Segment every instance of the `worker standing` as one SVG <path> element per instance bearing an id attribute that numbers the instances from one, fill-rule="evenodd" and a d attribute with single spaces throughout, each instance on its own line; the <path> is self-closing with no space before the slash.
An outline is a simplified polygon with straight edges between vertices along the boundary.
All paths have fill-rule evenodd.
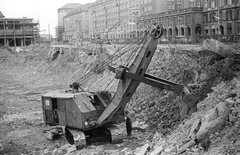
<path id="1" fill-rule="evenodd" d="M 128 115 L 128 112 L 126 112 L 126 123 L 127 135 L 130 136 L 131 136 L 132 130 L 132 124 L 131 120 Z"/>

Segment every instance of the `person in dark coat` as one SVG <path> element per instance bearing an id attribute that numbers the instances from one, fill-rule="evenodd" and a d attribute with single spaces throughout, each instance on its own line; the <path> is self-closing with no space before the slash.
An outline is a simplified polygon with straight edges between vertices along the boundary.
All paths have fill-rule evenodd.
<path id="1" fill-rule="evenodd" d="M 132 130 L 132 124 L 131 120 L 127 115 L 127 111 L 126 113 L 126 125 L 127 135 L 130 136 L 131 136 Z"/>

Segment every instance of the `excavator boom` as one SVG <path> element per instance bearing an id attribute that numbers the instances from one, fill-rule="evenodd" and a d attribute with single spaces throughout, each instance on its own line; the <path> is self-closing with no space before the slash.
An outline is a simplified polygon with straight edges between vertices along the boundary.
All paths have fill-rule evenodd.
<path id="1" fill-rule="evenodd" d="M 138 86 L 141 81 L 133 79 L 128 77 L 123 74 L 126 68 L 127 67 L 120 67 L 116 69 L 116 77 L 120 79 L 116 93 L 110 103 L 104 111 L 99 118 L 97 122 L 100 126 L 105 124 L 108 123 L 114 122 L 118 117 L 121 113 L 122 110 L 131 98 Z M 128 73 L 131 73 L 143 77 L 151 61 L 157 47 L 158 39 L 163 33 L 163 27 L 158 26 L 158 27 L 154 26 L 152 30 L 147 33 L 141 49 L 140 50 L 138 55 L 128 69 Z"/>

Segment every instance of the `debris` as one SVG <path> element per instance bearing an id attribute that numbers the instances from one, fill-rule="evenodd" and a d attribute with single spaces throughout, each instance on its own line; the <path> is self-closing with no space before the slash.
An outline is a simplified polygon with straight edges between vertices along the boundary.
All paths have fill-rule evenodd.
<path id="1" fill-rule="evenodd" d="M 15 48 L 15 50 L 18 54 L 19 53 L 23 51 L 20 47 L 16 47 L 18 48 Z"/>
<path id="2" fill-rule="evenodd" d="M 180 148 L 177 154 L 181 154 L 187 150 L 189 148 L 197 144 L 196 143 L 194 140 L 192 140 L 190 141 L 184 145 Z"/>
<path id="3" fill-rule="evenodd" d="M 0 154 L 1 154 L 5 153 L 4 148 L 0 142 Z"/>
<path id="4" fill-rule="evenodd" d="M 148 127 L 148 125 L 144 123 L 138 122 L 140 121 L 135 121 L 132 125 L 132 130 L 136 130 L 141 132 L 145 132 Z"/>
<path id="5" fill-rule="evenodd" d="M 159 147 L 149 154 L 152 155 L 157 155 L 163 151 L 163 146 L 159 146 Z"/>
<path id="6" fill-rule="evenodd" d="M 224 101 L 232 105 L 235 104 L 235 101 L 234 101 L 230 98 L 229 98 Z"/>
<path id="7" fill-rule="evenodd" d="M 199 146 L 203 148 L 204 151 L 208 151 L 208 150 L 210 146 L 211 142 L 209 137 L 206 138 L 202 141 L 200 142 Z"/>
<path id="8" fill-rule="evenodd" d="M 223 57 L 227 57 L 232 54 L 234 54 L 234 52 L 232 50 L 231 46 L 225 44 L 213 39 L 208 39 L 204 40 L 203 44 L 203 48 L 209 50 L 218 54 L 222 56 Z"/>
<path id="9" fill-rule="evenodd" d="M 149 144 L 146 144 L 140 148 L 138 148 L 136 149 L 134 154 L 137 155 L 145 155 L 150 146 Z"/>
<path id="10" fill-rule="evenodd" d="M 198 118 L 198 120 L 194 122 L 192 126 L 189 134 L 189 138 L 192 140 L 196 140 L 197 137 L 196 136 L 197 131 L 198 132 L 200 128 L 202 123 L 200 118 L 199 120 Z"/>
<path id="11" fill-rule="evenodd" d="M 46 129 L 44 132 L 47 139 L 51 140 L 55 140 L 59 138 L 60 136 L 64 134 L 62 128 L 52 128 L 46 131 Z"/>
<path id="12" fill-rule="evenodd" d="M 53 61 L 58 57 L 60 53 L 60 49 L 58 49 L 54 51 L 53 52 L 51 56 L 51 60 Z"/>
<path id="13" fill-rule="evenodd" d="M 196 134 L 197 136 L 198 141 L 202 141 L 203 140 L 209 135 L 216 132 L 217 130 L 221 130 L 222 128 L 226 123 L 228 119 L 230 112 L 230 111 L 225 102 L 220 102 L 220 103 L 216 105 L 216 107 L 208 111 L 208 113 L 204 115 L 201 119 L 202 122 L 200 127 Z"/>
<path id="14" fill-rule="evenodd" d="M 58 149 L 57 153 L 60 154 L 67 154 L 73 152 L 77 150 L 75 145 L 67 144 L 64 145 Z"/>

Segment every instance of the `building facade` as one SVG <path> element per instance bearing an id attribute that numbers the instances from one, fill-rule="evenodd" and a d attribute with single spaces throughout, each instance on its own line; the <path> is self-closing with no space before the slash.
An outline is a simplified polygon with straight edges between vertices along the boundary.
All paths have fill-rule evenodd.
<path id="1" fill-rule="evenodd" d="M 225 40 L 226 38 L 229 40 L 235 41 L 240 40 L 240 36 L 239 38 L 240 32 L 240 1 L 238 0 L 231 0 L 211 1 L 205 1 L 207 0 L 203 1 L 203 22 L 201 27 L 203 31 L 203 33 L 202 31 L 203 36 L 213 36 L 217 34 L 220 35 L 225 36 Z"/>
<path id="2" fill-rule="evenodd" d="M 154 23 L 158 23 L 163 25 L 165 27 L 164 40 L 175 41 L 181 38 L 187 42 L 189 41 L 194 42 L 206 38 L 212 38 L 216 39 L 219 38 L 229 40 L 240 40 L 239 36 L 240 34 L 240 0 L 98 0 L 88 8 L 88 15 L 79 15 L 79 17 L 71 15 L 73 20 L 69 18 L 70 14 L 64 17 L 67 28 L 69 32 L 68 36 L 71 38 L 71 36 L 86 38 L 81 35 L 77 35 L 69 31 L 75 31 L 76 32 L 85 25 L 77 26 L 76 27 L 77 17 L 79 21 L 84 21 L 83 16 L 88 17 L 88 27 L 89 37 L 93 40 L 101 40 L 106 39 L 116 43 L 126 42 L 140 35 Z M 69 27 L 75 23 L 75 26 Z M 68 23 L 67 19 L 71 20 Z"/>
<path id="3" fill-rule="evenodd" d="M 92 39 L 111 39 L 109 40 L 120 42 L 124 40 L 122 39 L 127 39 L 134 38 L 136 35 L 137 21 L 137 17 L 140 16 L 140 0 L 97 0 L 90 9 L 91 13 L 92 23 L 91 31 Z"/>
<path id="4" fill-rule="evenodd" d="M 173 41 L 181 37 L 191 41 L 194 42 L 204 38 L 212 38 L 219 39 L 219 37 L 224 38 L 230 41 L 234 41 L 240 40 L 240 24 L 239 20 L 240 14 L 240 1 L 236 0 L 170 0 L 166 1 L 162 0 L 154 0 L 159 2 L 154 3 L 153 0 L 149 0 L 153 3 L 161 8 L 159 13 L 150 12 L 142 15 L 141 16 L 138 21 L 138 29 L 140 32 L 146 29 L 155 22 L 163 24 L 165 28 L 165 38 L 169 41 Z M 145 5 L 141 5 L 142 8 Z M 148 1 L 144 0 L 142 1 Z"/>
<path id="5" fill-rule="evenodd" d="M 65 16 L 71 11 L 75 8 L 78 7 L 79 7 L 82 5 L 78 3 L 67 3 L 67 4 L 57 10 L 58 14 L 58 24 L 55 30 L 56 30 L 56 37 L 58 41 L 63 41 L 63 31 L 64 33 L 63 17 Z"/>
<path id="6" fill-rule="evenodd" d="M 90 27 L 89 21 L 90 17 L 89 8 L 93 5 L 90 3 L 83 5 L 74 9 L 67 14 L 67 15 L 63 17 L 63 25 L 64 27 L 63 40 L 66 41 L 70 42 L 79 41 L 82 39 L 90 39 L 91 37 L 90 38 L 89 25 Z"/>
<path id="7" fill-rule="evenodd" d="M 4 46 L 27 46 L 27 45 L 35 43 L 39 32 L 38 30 L 39 24 L 39 22 L 34 20 L 30 18 L 4 18 L 4 16 L 1 16 L 0 19 L 0 44 Z M 0 11 L 0 15 L 2 14 Z"/>

